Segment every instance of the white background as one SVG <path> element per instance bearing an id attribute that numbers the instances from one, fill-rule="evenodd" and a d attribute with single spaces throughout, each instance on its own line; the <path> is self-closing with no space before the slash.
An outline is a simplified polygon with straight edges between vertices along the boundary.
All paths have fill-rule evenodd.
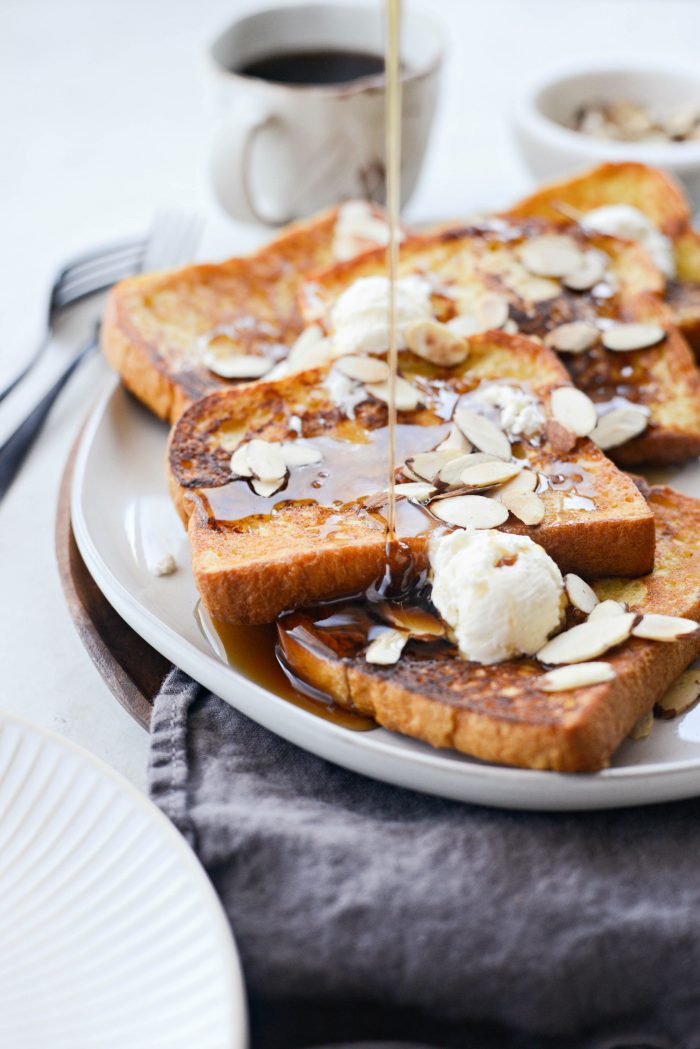
<path id="1" fill-rule="evenodd" d="M 40 333 L 47 291 L 57 263 L 77 250 L 146 229 L 155 210 L 167 206 L 200 212 L 208 220 L 199 256 L 221 257 L 249 246 L 256 233 L 236 226 L 218 213 L 210 197 L 206 169 L 209 114 L 205 46 L 223 25 L 260 4 L 217 0 L 0 0 L 0 384 L 16 370 Z M 694 0 L 437 0 L 421 5 L 445 22 L 449 47 L 438 114 L 423 175 L 408 214 L 420 218 L 463 213 L 506 202 L 528 187 L 528 179 L 516 156 L 508 125 L 509 106 L 524 80 L 552 66 L 587 57 L 650 57 L 696 65 L 700 40 L 700 4 Z M 53 556 L 54 503 L 59 476 L 73 436 L 107 370 L 95 359 L 81 371 L 60 403 L 15 487 L 0 508 L 0 707 L 52 727 L 89 747 L 140 785 L 144 785 L 147 737 L 116 704 L 83 650 L 64 607 Z M 50 379 L 96 311 L 95 306 L 64 329 L 43 368 L 13 401 L 0 405 L 0 441 Z"/>

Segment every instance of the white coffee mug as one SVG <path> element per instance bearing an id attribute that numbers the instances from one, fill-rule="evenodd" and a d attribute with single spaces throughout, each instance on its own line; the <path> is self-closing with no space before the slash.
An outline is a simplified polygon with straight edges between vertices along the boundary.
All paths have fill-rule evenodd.
<path id="1" fill-rule="evenodd" d="M 384 45 L 384 4 L 379 0 L 370 6 L 315 4 L 267 9 L 240 19 L 224 30 L 209 48 L 220 116 L 212 141 L 211 173 L 216 195 L 226 211 L 235 219 L 278 225 L 345 199 L 358 197 L 384 201 L 384 73 L 339 83 L 292 85 L 240 74 L 236 71 L 270 55 L 319 50 L 357 51 L 382 56 Z M 403 67 L 402 202 L 409 199 L 417 181 L 435 110 L 442 53 L 441 35 L 433 19 L 416 12 L 404 11 L 401 47 Z"/>

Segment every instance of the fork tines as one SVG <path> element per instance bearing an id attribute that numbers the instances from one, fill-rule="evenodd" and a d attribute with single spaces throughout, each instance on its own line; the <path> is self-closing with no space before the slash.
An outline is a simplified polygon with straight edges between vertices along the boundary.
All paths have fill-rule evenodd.
<path id="1" fill-rule="evenodd" d="M 66 264 L 57 276 L 52 291 L 50 306 L 51 311 L 60 310 L 94 293 L 139 270 L 142 262 L 147 240 L 142 239 L 125 241 L 83 254 Z"/>

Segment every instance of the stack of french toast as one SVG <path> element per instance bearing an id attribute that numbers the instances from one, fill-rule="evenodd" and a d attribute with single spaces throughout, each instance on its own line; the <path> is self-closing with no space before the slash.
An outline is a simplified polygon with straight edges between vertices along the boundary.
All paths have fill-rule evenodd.
<path id="1" fill-rule="evenodd" d="M 628 734 L 643 731 L 655 709 L 669 717 L 698 698 L 698 674 L 686 670 L 700 652 L 700 502 L 666 487 L 650 487 L 638 471 L 646 466 L 682 464 L 700 453 L 700 242 L 680 188 L 663 173 L 638 164 L 609 164 L 541 189 L 505 212 L 420 232 L 403 230 L 396 293 L 399 373 L 393 384 L 388 365 L 386 222 L 376 206 L 352 201 L 287 229 L 252 256 L 127 279 L 111 292 L 102 329 L 102 348 L 133 394 L 172 425 L 167 454 L 168 487 L 189 534 L 193 574 L 206 611 L 219 624 L 277 624 L 279 660 L 314 694 L 415 738 L 492 762 L 570 772 L 602 769 Z M 392 480 L 401 580 L 384 590 L 389 523 L 389 402 L 393 394 L 397 411 Z"/>

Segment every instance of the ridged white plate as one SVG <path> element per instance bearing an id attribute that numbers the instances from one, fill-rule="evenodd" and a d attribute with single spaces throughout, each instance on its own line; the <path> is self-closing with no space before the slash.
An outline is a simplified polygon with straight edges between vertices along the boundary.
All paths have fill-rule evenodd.
<path id="1" fill-rule="evenodd" d="M 382 729 L 359 733 L 318 718 L 260 687 L 219 660 L 204 637 L 194 617 L 197 595 L 190 570 L 186 536 L 167 495 L 163 463 L 168 429 L 114 382 L 99 402 L 85 430 L 76 463 L 72 497 L 72 522 L 80 551 L 96 583 L 120 615 L 157 650 L 245 714 L 294 743 L 343 766 L 384 781 L 451 798 L 511 808 L 563 810 L 627 806 L 700 795 L 700 707 L 674 722 L 657 722 L 649 738 L 640 742 L 628 741 L 619 748 L 611 768 L 593 775 L 566 775 L 500 767 L 473 760 L 450 751 L 437 751 L 419 742 Z M 695 464 L 675 473 L 669 480 L 690 494 L 700 496 L 700 468 Z M 156 578 L 148 568 L 166 551 L 174 553 L 181 568 L 172 576 Z"/>
<path id="2" fill-rule="evenodd" d="M 0 1045 L 5 1049 L 245 1049 L 246 1015 L 240 970 L 228 923 L 208 879 L 187 845 L 160 811 L 117 774 L 79 748 L 43 730 L 4 715 L 0 717 Z"/>

